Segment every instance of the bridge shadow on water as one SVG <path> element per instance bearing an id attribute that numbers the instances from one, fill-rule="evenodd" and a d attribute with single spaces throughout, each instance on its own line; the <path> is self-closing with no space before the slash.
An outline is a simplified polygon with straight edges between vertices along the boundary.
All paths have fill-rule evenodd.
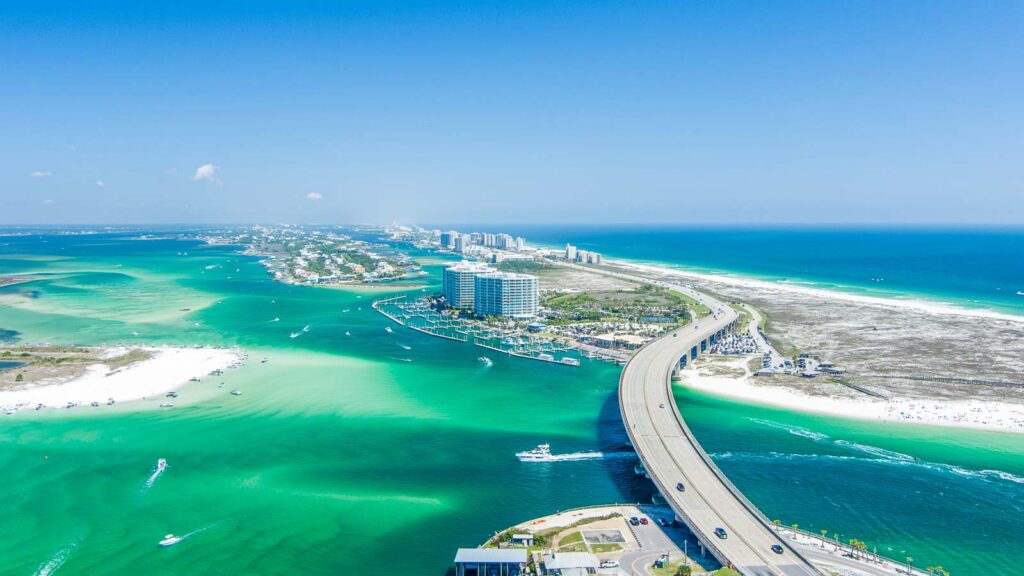
<path id="1" fill-rule="evenodd" d="M 639 457 L 633 458 L 605 458 L 602 463 L 618 492 L 620 503 L 634 503 L 639 505 L 642 511 L 654 520 L 660 517 L 672 522 L 672 526 L 666 529 L 666 533 L 681 550 L 685 550 L 692 561 L 707 570 L 719 569 L 721 565 L 711 554 L 704 551 L 698 538 L 686 525 L 674 520 L 674 512 L 662 501 L 654 501 L 658 492 L 651 480 L 644 476 L 636 473 L 634 467 L 640 464 Z M 597 422 L 599 446 L 604 453 L 625 452 L 633 452 L 621 415 L 617 387 L 603 403 Z"/>

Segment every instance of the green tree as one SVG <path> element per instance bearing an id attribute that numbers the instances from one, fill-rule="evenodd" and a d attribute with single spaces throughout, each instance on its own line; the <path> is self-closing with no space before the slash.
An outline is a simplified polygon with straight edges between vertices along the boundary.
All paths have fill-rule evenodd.
<path id="1" fill-rule="evenodd" d="M 23 380 L 23 375 L 22 373 L 18 373 L 15 378 L 15 382 L 22 382 Z"/>

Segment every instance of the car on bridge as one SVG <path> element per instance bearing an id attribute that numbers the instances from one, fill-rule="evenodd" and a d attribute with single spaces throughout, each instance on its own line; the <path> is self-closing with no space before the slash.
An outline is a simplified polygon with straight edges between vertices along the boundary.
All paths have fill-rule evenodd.
<path id="1" fill-rule="evenodd" d="M 716 527 L 714 531 L 715 535 L 721 539 L 726 539 L 728 535 L 725 529 L 720 527 Z"/>
<path id="2" fill-rule="evenodd" d="M 781 545 L 775 544 L 771 546 L 771 550 L 775 553 L 777 554 L 781 554 L 783 553 L 783 549 Z"/>
<path id="3" fill-rule="evenodd" d="M 685 491 L 685 487 L 683 483 L 684 482 L 678 482 L 676 486 L 677 491 L 681 492 Z"/>

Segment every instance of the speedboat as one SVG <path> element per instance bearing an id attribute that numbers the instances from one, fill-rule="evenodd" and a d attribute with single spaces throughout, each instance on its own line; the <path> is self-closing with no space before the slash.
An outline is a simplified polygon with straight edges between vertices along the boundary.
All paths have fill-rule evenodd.
<path id="1" fill-rule="evenodd" d="M 542 461 L 550 459 L 551 455 L 549 444 L 541 444 L 531 450 L 517 453 L 516 456 L 520 461 Z"/>
<path id="2" fill-rule="evenodd" d="M 154 470 L 158 473 L 162 472 L 166 469 L 167 463 L 166 459 L 162 458 L 159 458 L 157 462 L 156 470 Z"/>
<path id="3" fill-rule="evenodd" d="M 346 331 L 345 334 L 347 336 L 351 336 L 351 332 L 350 331 Z"/>
<path id="4" fill-rule="evenodd" d="M 164 538 L 159 542 L 159 546 L 166 547 L 174 545 L 178 543 L 183 540 L 183 538 L 172 534 L 166 534 Z"/>
<path id="5" fill-rule="evenodd" d="M 392 333 L 393 331 L 391 327 L 385 327 L 385 331 L 389 333 Z"/>
<path id="6" fill-rule="evenodd" d="M 478 361 L 484 365 L 488 367 L 492 366 L 493 365 L 493 361 L 489 358 L 485 356 L 480 356 L 482 357 L 478 357 Z"/>
<path id="7" fill-rule="evenodd" d="M 233 390 L 232 389 L 231 394 L 235 396 L 239 396 L 243 393 L 239 390 Z"/>

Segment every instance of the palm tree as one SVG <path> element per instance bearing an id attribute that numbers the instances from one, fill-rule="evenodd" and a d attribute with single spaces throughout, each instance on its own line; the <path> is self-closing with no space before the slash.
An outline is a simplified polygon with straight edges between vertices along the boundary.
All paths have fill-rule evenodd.
<path id="1" fill-rule="evenodd" d="M 932 566 L 927 566 L 927 569 L 930 575 L 932 575 L 934 570 L 934 567 Z"/>
<path id="2" fill-rule="evenodd" d="M 826 537 L 828 531 L 825 529 L 821 529 L 820 532 L 822 536 L 822 540 L 821 547 L 823 550 Z"/>

